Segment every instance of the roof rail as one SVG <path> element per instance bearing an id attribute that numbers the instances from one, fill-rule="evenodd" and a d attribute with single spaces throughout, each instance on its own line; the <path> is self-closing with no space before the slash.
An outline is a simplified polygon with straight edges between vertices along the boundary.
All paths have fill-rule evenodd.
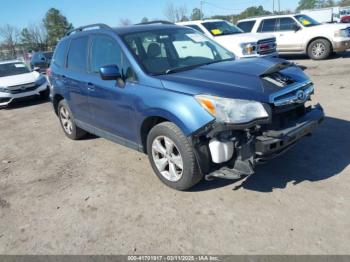
<path id="1" fill-rule="evenodd" d="M 171 24 L 171 25 L 175 24 L 169 21 L 163 20 L 155 20 L 153 21 L 146 22 L 135 24 L 138 25 L 142 25 L 157 24 Z"/>
<path id="2" fill-rule="evenodd" d="M 105 24 L 101 23 L 96 23 L 98 24 L 92 24 L 84 26 L 78 27 L 74 29 L 68 31 L 65 35 L 65 36 L 69 36 L 70 35 L 74 32 L 81 32 L 85 29 L 90 28 L 94 28 L 96 27 L 100 29 L 112 29 L 111 27 Z"/>

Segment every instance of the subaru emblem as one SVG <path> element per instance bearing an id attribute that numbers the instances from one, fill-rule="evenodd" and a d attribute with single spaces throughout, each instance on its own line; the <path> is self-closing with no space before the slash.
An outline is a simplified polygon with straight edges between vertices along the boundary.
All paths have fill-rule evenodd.
<path id="1" fill-rule="evenodd" d="M 296 94 L 297 100 L 297 102 L 301 103 L 305 101 L 306 99 L 306 95 L 304 91 L 303 90 L 299 90 Z"/>

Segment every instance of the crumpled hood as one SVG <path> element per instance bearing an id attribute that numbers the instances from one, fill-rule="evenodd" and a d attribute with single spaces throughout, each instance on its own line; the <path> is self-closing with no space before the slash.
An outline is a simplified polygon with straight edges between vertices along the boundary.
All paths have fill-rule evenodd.
<path id="1" fill-rule="evenodd" d="M 0 77 L 0 87 L 5 87 L 14 86 L 31 83 L 35 82 L 39 78 L 40 74 L 37 72 L 33 71 L 28 73 L 15 75 L 3 77 Z"/>
<path id="2" fill-rule="evenodd" d="M 163 82 L 164 88 L 178 92 L 187 93 L 192 95 L 203 94 L 207 94 L 224 97 L 233 98 L 253 100 L 263 102 L 269 102 L 269 98 L 272 93 L 279 91 L 285 87 L 274 86 L 270 84 L 268 85 L 262 80 L 262 76 L 276 72 L 280 72 L 298 82 L 302 82 L 309 79 L 300 68 L 282 59 L 274 58 L 258 58 L 254 59 L 249 59 L 223 62 L 202 66 L 194 69 L 172 74 L 156 76 Z"/>

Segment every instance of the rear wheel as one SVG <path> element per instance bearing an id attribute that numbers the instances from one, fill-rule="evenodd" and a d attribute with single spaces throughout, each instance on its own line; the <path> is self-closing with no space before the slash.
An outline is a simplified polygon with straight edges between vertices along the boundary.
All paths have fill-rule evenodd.
<path id="1" fill-rule="evenodd" d="M 86 135 L 86 131 L 85 131 L 77 126 L 76 126 L 74 118 L 65 100 L 64 99 L 59 102 L 58 107 L 58 116 L 60 120 L 61 125 L 64 132 L 67 137 L 73 140 L 77 140 L 81 138 Z"/>
<path id="2" fill-rule="evenodd" d="M 328 40 L 324 39 L 317 39 L 310 43 L 310 44 L 308 48 L 308 55 L 311 59 L 316 60 L 322 60 L 328 58 L 332 53 L 332 48 L 331 44 Z"/>
<path id="3" fill-rule="evenodd" d="M 153 127 L 148 136 L 147 141 L 147 151 L 150 162 L 154 171 L 162 182 L 173 189 L 180 190 L 187 190 L 199 182 L 202 178 L 198 168 L 192 146 L 188 139 L 176 125 L 170 122 L 164 122 Z"/>

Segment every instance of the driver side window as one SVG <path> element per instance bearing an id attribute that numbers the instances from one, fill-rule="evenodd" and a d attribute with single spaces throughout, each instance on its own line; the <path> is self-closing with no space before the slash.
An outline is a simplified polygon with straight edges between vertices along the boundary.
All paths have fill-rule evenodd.
<path id="1" fill-rule="evenodd" d="M 135 80 L 135 75 L 132 69 L 130 64 L 123 54 L 119 45 L 115 40 L 110 37 L 102 35 L 97 35 L 93 37 L 91 48 L 91 54 L 90 71 L 94 73 L 98 73 L 101 67 L 109 65 L 115 65 L 119 67 L 120 72 L 126 80 Z"/>

